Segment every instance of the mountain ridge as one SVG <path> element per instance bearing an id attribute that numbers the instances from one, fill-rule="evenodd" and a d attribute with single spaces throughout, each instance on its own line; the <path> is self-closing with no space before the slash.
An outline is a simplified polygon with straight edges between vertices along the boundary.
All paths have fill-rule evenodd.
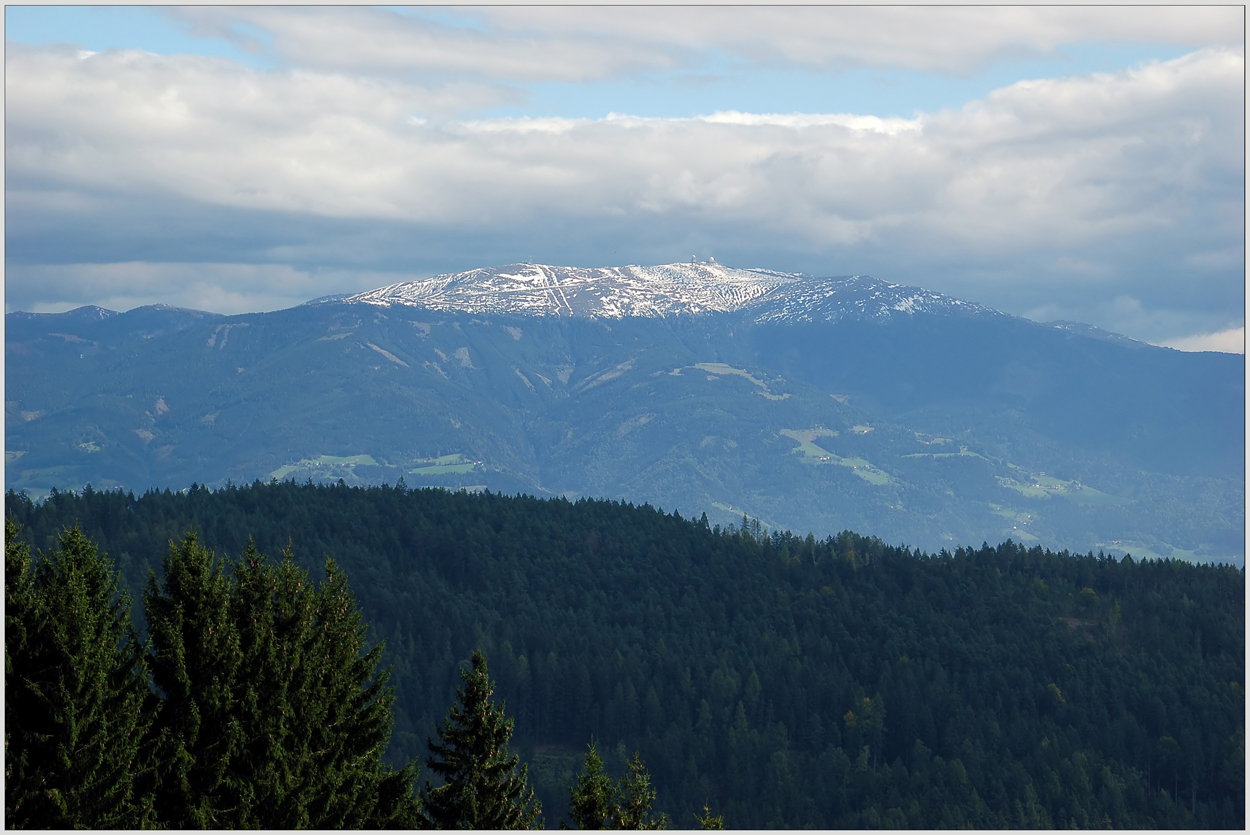
<path id="1" fill-rule="evenodd" d="M 760 268 L 738 269 L 714 263 L 582 268 L 536 264 L 515 264 L 439 275 L 423 280 L 403 282 L 349 296 L 342 301 L 380 306 L 403 305 L 448 312 L 487 314 L 574 316 L 593 319 L 658 318 L 716 313 L 742 314 L 756 321 L 835 321 L 849 315 L 881 319 L 897 314 L 953 312 L 975 315 L 1008 315 L 983 306 L 912 286 L 890 283 L 863 275 L 819 277 Z"/>
<path id="2" fill-rule="evenodd" d="M 752 323 L 836 321 L 849 317 L 882 320 L 898 314 L 939 313 L 1004 317 L 1133 348 L 1164 348 L 1083 322 L 1061 320 L 1038 322 L 921 287 L 884 281 L 867 275 L 821 277 L 762 268 L 734 268 L 712 261 L 648 266 L 578 267 L 525 263 L 475 269 L 387 285 L 362 292 L 326 294 L 300 303 L 298 307 L 361 303 L 377 307 L 402 306 L 441 312 L 526 316 L 570 316 L 595 319 L 650 318 L 715 314 L 745 315 Z M 91 304 L 58 313 L 9 312 L 5 316 L 34 322 L 49 317 L 98 322 L 120 315 L 165 311 L 183 315 L 222 317 L 256 315 L 252 313 L 229 314 L 165 304 L 148 304 L 120 312 Z"/>
<path id="3" fill-rule="evenodd" d="M 614 271 L 606 281 L 632 290 L 605 307 L 593 274 L 558 298 L 551 276 L 533 270 L 520 280 L 484 274 L 471 281 L 473 303 L 507 301 L 496 313 L 458 309 L 454 291 L 440 310 L 415 305 L 422 297 L 394 291 L 234 316 L 151 306 L 120 314 L 10 314 L 6 319 L 6 481 L 35 495 L 85 486 L 143 489 L 287 478 L 438 486 L 551 495 L 611 497 L 704 513 L 723 524 L 749 515 L 772 527 L 830 533 L 849 528 L 927 548 L 1012 538 L 1083 550 L 1121 544 L 1137 553 L 1238 556 L 1244 547 L 1244 356 L 1187 353 L 1073 332 L 866 277 L 836 279 L 839 293 L 822 297 L 820 280 L 773 272 L 735 273 L 682 265 L 650 282 Z M 580 292 L 583 312 L 637 310 L 650 316 L 577 316 Z M 656 290 L 680 287 L 677 307 L 656 304 Z M 490 289 L 501 281 L 521 288 L 509 296 Z M 433 286 L 456 290 L 447 276 Z"/>

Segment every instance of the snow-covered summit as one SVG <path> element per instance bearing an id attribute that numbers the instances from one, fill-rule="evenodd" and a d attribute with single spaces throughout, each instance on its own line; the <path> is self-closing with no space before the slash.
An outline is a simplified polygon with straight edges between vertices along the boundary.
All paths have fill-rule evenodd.
<path id="1" fill-rule="evenodd" d="M 659 317 L 741 312 L 757 321 L 833 321 L 850 315 L 856 318 L 880 318 L 926 312 L 994 313 L 987 308 L 914 287 L 891 284 L 865 276 L 822 278 L 763 269 L 737 269 L 714 263 L 677 263 L 665 265 L 588 268 L 519 264 L 441 275 L 423 280 L 400 283 L 348 297 L 343 301 L 381 306 L 404 305 L 436 310 L 502 315 L 569 316 L 590 318 Z"/>
<path id="2" fill-rule="evenodd" d="M 802 276 L 765 270 L 736 270 L 716 264 L 697 263 L 667 265 L 584 268 L 520 264 L 442 275 L 419 281 L 401 283 L 353 296 L 347 301 L 381 305 L 402 304 L 432 309 L 481 313 L 572 316 L 596 318 L 653 317 L 736 311 L 785 285 L 798 281 Z"/>

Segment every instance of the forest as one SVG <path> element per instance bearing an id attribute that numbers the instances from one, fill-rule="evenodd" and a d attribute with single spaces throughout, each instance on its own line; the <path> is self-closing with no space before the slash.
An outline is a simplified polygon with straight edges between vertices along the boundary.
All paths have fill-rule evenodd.
<path id="1" fill-rule="evenodd" d="M 41 503 L 9 491 L 5 511 L 33 553 L 52 553 L 75 525 L 116 566 L 141 642 L 158 643 L 161 625 L 148 615 L 172 560 L 192 543 L 236 566 L 269 566 L 256 576 L 325 576 L 315 594 L 353 595 L 360 622 L 342 627 L 340 644 L 361 661 L 343 693 L 382 683 L 395 724 L 367 780 L 415 779 L 479 650 L 494 680 L 500 709 L 513 723 L 511 742 L 544 813 L 528 822 L 553 827 L 573 819 L 569 787 L 590 785 L 592 741 L 606 780 L 645 776 L 658 821 L 689 829 L 716 814 L 728 827 L 929 828 L 1244 828 L 1244 568 L 1030 549 L 1010 541 L 929 554 L 849 532 L 823 538 L 765 529 L 752 519 L 724 528 L 645 505 L 408 488 L 259 482 L 215 490 L 55 492 Z"/>

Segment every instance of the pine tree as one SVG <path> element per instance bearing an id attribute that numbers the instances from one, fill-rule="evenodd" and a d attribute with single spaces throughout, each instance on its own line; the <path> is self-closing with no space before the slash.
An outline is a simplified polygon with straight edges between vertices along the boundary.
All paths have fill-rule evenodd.
<path id="1" fill-rule="evenodd" d="M 513 720 L 505 718 L 503 705 L 496 706 L 492 700 L 494 685 L 489 677 L 485 658 L 479 649 L 472 654 L 470 670 L 461 670 L 462 687 L 457 688 L 457 700 L 437 729 L 440 742 L 427 741 L 432 755 L 426 759 L 429 768 L 444 780 L 444 785 L 436 788 L 426 781 L 426 814 L 428 822 L 436 828 L 511 829 L 538 828 L 541 809 L 527 780 L 528 773 L 525 765 L 518 766 L 518 756 L 510 756 L 507 747 L 513 730 Z"/>
<path id="2" fill-rule="evenodd" d="M 232 828 L 240 816 L 239 780 L 232 778 L 231 763 L 244 746 L 244 732 L 235 702 L 236 678 L 243 660 L 238 632 L 231 611 L 231 585 L 222 562 L 198 543 L 196 534 L 188 534 L 179 546 L 172 543 L 163 561 L 163 578 L 160 585 L 151 574 L 144 600 L 151 642 L 150 661 L 154 683 L 163 699 L 157 723 L 160 752 L 157 804 L 160 820 L 168 826 L 184 828 Z"/>
<path id="3" fill-rule="evenodd" d="M 273 599 L 288 597 L 273 570 L 250 540 L 243 555 L 232 570 L 234 582 L 230 595 L 230 617 L 239 630 L 240 671 L 233 689 L 244 742 L 230 764 L 230 771 L 249 776 L 240 786 L 242 798 L 230 825 L 239 828 L 278 828 L 290 820 L 307 826 L 302 786 L 295 783 L 306 746 L 299 746 L 291 725 L 299 721 L 288 699 L 290 676 L 284 675 L 286 665 L 300 663 L 306 635 L 289 635 L 289 621 L 305 625 L 312 618 L 298 611 L 307 607 L 307 595 L 296 595 L 296 600 L 283 600 L 293 616 L 280 619 Z"/>
<path id="4" fill-rule="evenodd" d="M 152 710 L 142 650 L 129 619 L 129 598 L 119 591 L 119 579 L 111 564 L 77 528 L 63 532 L 54 551 L 33 561 L 14 524 L 6 520 L 6 660 L 5 695 L 6 731 L 6 826 L 20 828 L 133 828 L 154 823 L 152 798 L 141 789 L 147 753 L 146 741 Z"/>
<path id="5" fill-rule="evenodd" d="M 5 819 L 7 828 L 17 827 L 28 821 L 32 804 L 38 802 L 37 781 L 31 773 L 28 754 L 21 745 L 13 746 L 11 737 L 24 711 L 16 710 L 23 703 L 22 692 L 24 688 L 18 671 L 29 669 L 31 652 L 27 642 L 28 629 L 33 626 L 34 588 L 29 545 L 19 539 L 21 530 L 12 519 L 6 519 L 5 526 Z"/>
<path id="6" fill-rule="evenodd" d="M 273 614 L 276 640 L 265 665 L 275 698 L 265 712 L 282 717 L 284 726 L 278 746 L 285 754 L 288 785 L 298 786 L 298 792 L 287 792 L 288 812 L 280 825 L 322 828 L 413 827 L 421 822 L 419 801 L 414 791 L 417 767 L 415 761 L 397 772 L 382 762 L 393 724 L 391 708 L 397 695 L 389 683 L 389 670 L 378 670 L 384 646 L 382 642 L 365 653 L 367 628 L 345 575 L 331 559 L 326 562 L 326 581 L 314 591 L 306 573 L 295 566 L 288 549 L 281 565 L 270 571 L 274 579 Z"/>
<path id="7" fill-rule="evenodd" d="M 695 814 L 696 819 L 702 830 L 724 830 L 724 821 L 722 815 L 714 815 L 711 811 L 709 805 L 705 802 L 702 815 Z"/>
<path id="8" fill-rule="evenodd" d="M 669 818 L 664 814 L 652 819 L 651 809 L 656 797 L 649 775 L 637 751 L 627 763 L 627 773 L 616 783 L 604 773 L 602 760 L 593 741 L 584 762 L 583 770 L 570 790 L 570 808 L 575 825 L 581 829 L 648 830 L 668 828 Z"/>
<path id="9" fill-rule="evenodd" d="M 170 549 L 163 588 L 157 590 L 153 581 L 147 597 L 156 648 L 156 679 L 170 706 L 178 708 L 164 729 L 169 768 L 163 798 L 172 823 L 238 828 L 353 828 L 414 825 L 420 822 L 414 763 L 397 772 L 382 763 L 392 724 L 393 688 L 387 687 L 387 671 L 378 671 L 382 644 L 365 653 L 366 629 L 344 574 L 328 561 L 326 582 L 318 590 L 287 550 L 280 565 L 272 565 L 251 543 L 229 572 L 189 535 L 180 548 Z M 216 739 L 202 735 L 205 727 L 221 730 Z"/>
<path id="10" fill-rule="evenodd" d="M 615 803 L 616 788 L 614 782 L 603 770 L 603 763 L 596 746 L 592 740 L 585 759 L 582 773 L 578 775 L 576 782 L 570 789 L 570 812 L 575 826 L 580 829 L 589 830 L 612 829 L 619 818 L 619 804 Z"/>
<path id="11" fill-rule="evenodd" d="M 627 764 L 627 774 L 622 777 L 618 791 L 620 812 L 618 829 L 639 830 L 651 830 L 666 829 L 669 823 L 668 816 L 662 813 L 657 819 L 651 817 L 651 808 L 657 795 L 651 785 L 650 776 L 642 762 L 639 752 L 635 752 L 634 756 Z"/>

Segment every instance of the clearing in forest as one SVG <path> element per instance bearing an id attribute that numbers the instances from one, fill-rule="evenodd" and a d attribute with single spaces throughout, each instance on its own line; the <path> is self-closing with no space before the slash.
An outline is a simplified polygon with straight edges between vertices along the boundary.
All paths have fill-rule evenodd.
<path id="1" fill-rule="evenodd" d="M 481 462 L 472 461 L 462 454 L 457 453 L 434 458 L 420 459 L 414 463 L 419 465 L 409 470 L 409 474 L 418 475 L 439 475 L 468 473 L 480 466 Z"/>
<path id="2" fill-rule="evenodd" d="M 728 375 L 743 377 L 760 389 L 757 393 L 769 400 L 779 401 L 791 397 L 788 393 L 778 395 L 772 393 L 767 384 L 743 369 L 736 368 L 724 363 L 697 363 L 691 367 L 717 376 Z"/>
<path id="3" fill-rule="evenodd" d="M 1006 465 L 1013 470 L 1013 477 L 996 476 L 997 482 L 1002 486 L 1033 498 L 1043 498 L 1062 497 L 1079 504 L 1099 506 L 1118 506 L 1132 503 L 1131 499 L 1104 493 L 1086 485 L 1077 480 L 1065 480 L 1042 473 L 1033 473 L 1011 463 Z"/>
<path id="4" fill-rule="evenodd" d="M 879 486 L 890 484 L 893 480 L 888 474 L 872 465 L 867 460 L 857 457 L 843 458 L 818 445 L 814 441 L 821 437 L 838 437 L 838 431 L 822 428 L 805 430 L 782 429 L 779 434 L 798 442 L 799 446 L 793 452 L 801 455 L 802 462 L 808 464 L 833 464 L 851 468 L 854 474 L 871 484 Z"/>
<path id="5" fill-rule="evenodd" d="M 297 462 L 280 467 L 269 474 L 269 478 L 281 480 L 293 473 L 309 470 L 316 472 L 318 476 L 330 477 L 345 469 L 350 475 L 356 465 L 377 466 L 377 461 L 370 456 L 364 454 L 352 456 L 337 456 L 321 455 L 315 458 L 303 459 Z"/>

